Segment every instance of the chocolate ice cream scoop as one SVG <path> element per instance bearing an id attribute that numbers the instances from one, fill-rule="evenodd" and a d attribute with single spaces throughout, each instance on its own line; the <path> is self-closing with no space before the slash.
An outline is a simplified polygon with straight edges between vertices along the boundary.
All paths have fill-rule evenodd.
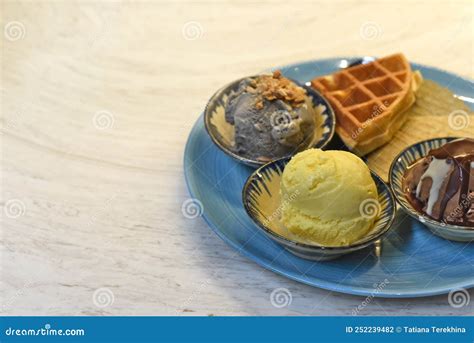
<path id="1" fill-rule="evenodd" d="M 402 182 L 403 189 L 408 200 L 414 208 L 434 219 L 443 223 L 463 226 L 474 227 L 474 139 L 464 138 L 451 141 L 437 149 L 431 150 L 426 157 L 421 158 L 406 170 Z"/>

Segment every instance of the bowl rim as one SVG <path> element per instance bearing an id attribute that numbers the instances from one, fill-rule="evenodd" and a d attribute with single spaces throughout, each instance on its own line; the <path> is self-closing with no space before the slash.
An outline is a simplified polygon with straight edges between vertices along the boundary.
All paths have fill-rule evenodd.
<path id="1" fill-rule="evenodd" d="M 239 162 L 256 167 L 262 166 L 270 162 L 254 160 L 239 155 L 225 146 L 216 138 L 211 129 L 210 114 L 209 108 L 211 103 L 221 96 L 223 91 L 233 85 L 240 82 L 245 79 L 250 78 L 254 78 L 262 75 L 266 75 L 269 73 L 264 72 L 254 75 L 243 77 L 228 83 L 217 90 L 206 103 L 203 116 L 205 129 L 212 141 L 219 149 Z M 305 84 L 290 78 L 289 79 L 293 82 L 306 90 L 310 93 L 313 93 L 323 100 L 326 107 L 326 112 L 332 119 L 332 123 L 327 139 L 318 141 L 317 143 L 323 142 L 318 148 L 322 149 L 326 147 L 334 137 L 336 128 L 336 115 L 328 99 L 321 94 L 320 92 Z M 278 158 L 279 159 L 288 158 L 294 155 L 297 152 L 293 152 L 288 155 Z M 314 145 L 306 147 L 311 149 Z M 272 160 L 271 162 L 276 160 Z"/>
<path id="2" fill-rule="evenodd" d="M 435 226 L 440 229 L 447 229 L 460 232 L 467 232 L 472 231 L 474 234 L 474 228 L 463 226 L 439 222 L 423 213 L 416 210 L 411 206 L 407 207 L 404 202 L 403 203 L 395 190 L 395 186 L 393 181 L 394 177 L 394 170 L 400 158 L 407 153 L 407 151 L 416 146 L 429 142 L 443 140 L 447 140 L 447 143 L 452 141 L 456 139 L 464 138 L 466 137 L 448 136 L 443 137 L 438 137 L 422 140 L 412 144 L 408 146 L 398 153 L 392 161 L 390 166 L 388 175 L 389 181 L 389 185 L 396 200 L 396 201 L 409 215 L 423 224 L 430 224 Z"/>
<path id="3" fill-rule="evenodd" d="M 258 227 L 278 241 L 283 241 L 287 244 L 296 247 L 314 250 L 338 251 L 345 250 L 352 250 L 365 247 L 378 240 L 390 230 L 394 221 L 396 212 L 396 202 L 394 196 L 390 187 L 384 182 L 382 178 L 369 168 L 371 175 L 375 182 L 382 185 L 388 195 L 389 201 L 391 204 L 392 210 L 389 215 L 390 217 L 388 221 L 378 234 L 368 240 L 361 241 L 355 244 L 340 246 L 326 246 L 314 244 L 309 244 L 295 241 L 277 233 L 267 227 L 253 216 L 247 203 L 246 196 L 248 189 L 253 179 L 265 168 L 267 168 L 271 165 L 279 163 L 283 163 L 287 164 L 291 157 L 285 157 L 267 163 L 254 171 L 247 179 L 242 190 L 242 201 L 247 214 Z"/>

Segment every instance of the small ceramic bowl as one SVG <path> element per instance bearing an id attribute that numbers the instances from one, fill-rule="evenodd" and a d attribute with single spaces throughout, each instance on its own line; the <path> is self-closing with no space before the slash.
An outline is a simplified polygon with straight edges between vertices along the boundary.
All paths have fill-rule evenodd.
<path id="1" fill-rule="evenodd" d="M 219 148 L 238 162 L 254 167 L 261 166 L 269 161 L 261 161 L 240 155 L 234 150 L 234 134 L 235 130 L 233 125 L 229 123 L 225 120 L 225 109 L 229 95 L 233 92 L 237 90 L 239 85 L 242 80 L 247 79 L 247 77 L 235 81 L 220 89 L 212 96 L 207 105 L 204 114 L 205 128 L 214 143 Z M 305 89 L 312 102 L 316 117 L 316 126 L 314 134 L 308 141 L 307 146 L 300 147 L 295 153 L 308 148 L 323 148 L 327 145 L 334 135 L 336 122 L 335 114 L 329 103 L 320 93 L 308 86 L 304 85 L 292 80 L 296 84 Z M 253 76 L 249 78 L 254 78 L 258 76 Z M 280 156 L 284 158 L 290 156 Z"/>
<path id="2" fill-rule="evenodd" d="M 389 188 L 377 174 L 371 172 L 372 177 L 376 184 L 379 197 L 376 206 L 380 208 L 373 229 L 369 235 L 350 245 L 338 247 L 329 247 L 299 242 L 290 239 L 286 229 L 280 221 L 279 216 L 281 209 L 280 182 L 283 171 L 290 158 L 284 158 L 269 163 L 259 168 L 249 177 L 243 189 L 242 195 L 244 207 L 248 214 L 259 228 L 270 238 L 284 246 L 288 251 L 301 258 L 320 261 L 334 259 L 341 256 L 364 248 L 378 241 L 382 236 L 388 232 L 395 217 L 395 200 Z"/>
<path id="3" fill-rule="evenodd" d="M 474 241 L 474 229 L 469 227 L 453 225 L 439 222 L 416 210 L 406 198 L 402 186 L 402 181 L 404 174 L 408 167 L 414 163 L 419 159 L 427 155 L 430 150 L 438 148 L 447 143 L 460 137 L 445 137 L 443 138 L 436 138 L 422 141 L 408 147 L 396 156 L 391 165 L 389 172 L 389 180 L 390 186 L 396 199 L 401 206 L 408 214 L 428 227 L 434 234 L 449 240 L 466 242 L 469 241 Z"/>

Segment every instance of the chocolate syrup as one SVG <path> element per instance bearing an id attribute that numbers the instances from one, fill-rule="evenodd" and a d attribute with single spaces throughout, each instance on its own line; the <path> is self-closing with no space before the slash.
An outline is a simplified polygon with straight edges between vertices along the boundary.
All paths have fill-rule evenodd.
<path id="1" fill-rule="evenodd" d="M 452 141 L 436 149 L 431 150 L 426 157 L 421 158 L 407 169 L 402 180 L 403 190 L 408 200 L 415 209 L 440 222 L 463 226 L 474 227 L 474 139 L 465 138 Z"/>

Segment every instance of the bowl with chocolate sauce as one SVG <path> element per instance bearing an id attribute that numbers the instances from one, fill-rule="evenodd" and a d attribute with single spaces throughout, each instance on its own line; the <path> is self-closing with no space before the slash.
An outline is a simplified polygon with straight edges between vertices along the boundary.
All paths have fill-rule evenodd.
<path id="1" fill-rule="evenodd" d="M 435 234 L 446 239 L 457 241 L 474 241 L 474 138 L 445 137 L 426 140 L 410 146 L 401 152 L 393 161 L 389 173 L 390 185 L 397 201 L 407 213 L 424 224 Z"/>

